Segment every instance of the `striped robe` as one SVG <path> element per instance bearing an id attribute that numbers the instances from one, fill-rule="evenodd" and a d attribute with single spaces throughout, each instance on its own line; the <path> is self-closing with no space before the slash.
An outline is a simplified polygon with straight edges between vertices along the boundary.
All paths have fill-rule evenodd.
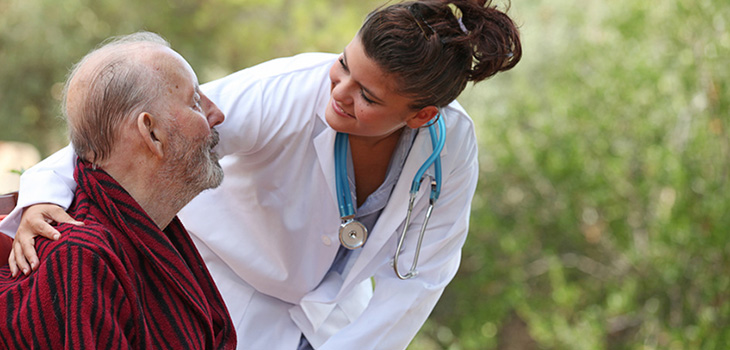
<path id="1" fill-rule="evenodd" d="M 62 236 L 57 242 L 38 237 L 36 245 L 41 263 L 37 271 L 27 277 L 21 275 L 11 279 L 8 266 L 0 268 L 0 349 L 235 349 L 236 337 L 234 327 L 221 297 L 202 259 L 180 221 L 176 217 L 165 230 L 161 231 L 130 195 L 104 171 L 92 169 L 87 163 L 78 162 L 74 176 L 78 185 L 70 212 L 73 217 L 85 222 L 85 226 L 59 225 Z"/>

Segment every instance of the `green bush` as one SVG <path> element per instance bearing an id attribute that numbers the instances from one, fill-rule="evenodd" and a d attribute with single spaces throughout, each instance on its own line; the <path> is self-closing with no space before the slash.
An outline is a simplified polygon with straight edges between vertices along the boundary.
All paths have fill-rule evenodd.
<path id="1" fill-rule="evenodd" d="M 730 3 L 723 1 L 618 1 L 603 3 L 568 1 L 540 1 L 514 2 L 512 11 L 522 22 L 525 58 L 516 69 L 469 91 L 461 100 L 477 121 L 481 146 L 482 173 L 461 269 L 421 334 L 443 349 L 509 348 L 518 335 L 533 340 L 519 349 L 726 349 L 730 344 L 730 276 L 724 268 L 729 264 L 727 179 L 730 168 L 727 127 L 729 112 Z M 445 327 L 453 336 L 440 343 Z"/>

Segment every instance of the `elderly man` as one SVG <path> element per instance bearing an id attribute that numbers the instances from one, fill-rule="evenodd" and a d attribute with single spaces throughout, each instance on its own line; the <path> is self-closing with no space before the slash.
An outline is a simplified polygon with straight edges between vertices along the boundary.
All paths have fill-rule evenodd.
<path id="1" fill-rule="evenodd" d="M 0 332 L 0 348 L 228 349 L 235 348 L 235 331 L 224 303 L 203 261 L 175 213 L 201 191 L 218 186 L 222 180 L 222 172 L 213 148 L 219 139 L 214 127 L 225 119 L 218 108 L 200 92 L 195 74 L 187 62 L 160 37 L 151 33 L 138 33 L 115 40 L 88 54 L 75 68 L 67 81 L 64 102 L 71 140 L 78 155 L 74 176 L 76 182 L 75 199 L 68 212 L 84 225 L 63 224 L 57 227 L 63 235 L 56 241 L 39 238 L 36 244 L 40 259 L 38 271 L 30 277 L 20 274 L 13 278 L 7 266 L 0 269 L 0 316 L 4 320 Z"/>

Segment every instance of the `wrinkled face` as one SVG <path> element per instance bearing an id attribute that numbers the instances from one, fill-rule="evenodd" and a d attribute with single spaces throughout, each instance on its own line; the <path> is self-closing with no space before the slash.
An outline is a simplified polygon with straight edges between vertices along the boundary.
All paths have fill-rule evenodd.
<path id="1" fill-rule="evenodd" d="M 222 182 L 223 172 L 218 162 L 218 155 L 212 150 L 219 140 L 218 133 L 212 128 L 224 121 L 224 116 L 217 106 L 200 91 L 195 73 L 185 60 L 175 52 L 170 50 L 171 54 L 165 58 L 161 65 L 162 72 L 165 77 L 166 90 L 163 94 L 161 106 L 163 111 L 169 115 L 169 122 L 166 127 L 169 141 L 165 153 L 167 165 L 165 171 L 169 171 L 170 175 L 197 191 L 217 187 Z"/>
<path id="2" fill-rule="evenodd" d="M 203 137 L 191 140 L 187 140 L 182 138 L 171 138 L 169 153 L 166 172 L 180 181 L 189 187 L 191 191 L 201 191 L 206 189 L 218 187 L 222 183 L 223 177 L 223 171 L 218 161 L 218 155 L 212 150 L 219 141 L 218 131 L 212 130 L 210 137 Z M 167 132 L 173 136 L 177 128 L 174 128 Z"/>
<path id="3" fill-rule="evenodd" d="M 392 76 L 385 74 L 377 64 L 365 54 L 359 36 L 356 36 L 347 46 L 338 60 L 330 69 L 331 89 L 331 97 L 325 113 L 328 124 L 335 130 L 353 135 L 378 139 L 387 137 L 397 130 L 405 126 L 407 121 L 415 116 L 417 111 L 409 107 L 410 99 L 396 93 L 395 81 Z"/>

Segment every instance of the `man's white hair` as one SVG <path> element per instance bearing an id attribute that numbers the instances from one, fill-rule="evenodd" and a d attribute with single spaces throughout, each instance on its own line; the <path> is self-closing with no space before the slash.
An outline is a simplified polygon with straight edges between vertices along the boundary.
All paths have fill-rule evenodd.
<path id="1" fill-rule="evenodd" d="M 147 32 L 138 32 L 129 35 L 113 37 L 106 40 L 88 54 L 73 67 L 66 81 L 62 99 L 64 116 L 68 124 L 70 138 L 77 155 L 82 159 L 97 164 L 109 156 L 115 141 L 118 127 L 143 111 L 151 109 L 159 94 L 158 86 L 162 78 L 147 65 L 141 63 L 135 52 L 143 44 L 157 45 L 169 48 L 170 44 L 158 34 Z M 101 60 L 90 73 L 88 81 L 81 86 L 73 85 L 74 79 L 90 60 L 100 57 Z M 82 89 L 78 97 L 74 99 L 71 113 L 68 102 L 69 88 Z"/>

